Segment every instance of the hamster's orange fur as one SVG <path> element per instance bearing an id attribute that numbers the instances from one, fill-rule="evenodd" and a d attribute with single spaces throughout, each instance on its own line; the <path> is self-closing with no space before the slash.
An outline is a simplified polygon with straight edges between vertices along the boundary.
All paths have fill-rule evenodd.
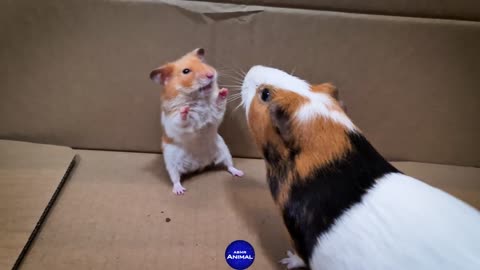
<path id="1" fill-rule="evenodd" d="M 190 52 L 177 60 L 166 64 L 159 68 L 152 71 L 151 77 L 158 73 L 161 76 L 164 89 L 161 93 L 161 97 L 163 101 L 167 101 L 175 99 L 180 93 L 179 89 L 187 89 L 192 87 L 195 81 L 195 74 L 201 73 L 205 74 L 210 73 L 215 73 L 215 69 L 201 60 L 203 59 L 194 52 Z M 182 73 L 185 68 L 191 69 L 190 73 L 186 75 Z M 166 114 L 169 115 L 174 112 L 165 108 L 164 108 Z"/>

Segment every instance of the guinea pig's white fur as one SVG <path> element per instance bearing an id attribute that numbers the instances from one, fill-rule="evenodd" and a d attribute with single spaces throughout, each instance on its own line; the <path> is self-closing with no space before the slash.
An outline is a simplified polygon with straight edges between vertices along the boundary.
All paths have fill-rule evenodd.
<path id="1" fill-rule="evenodd" d="M 310 91 L 310 84 L 305 81 L 278 69 L 261 66 L 255 66 L 250 69 L 245 78 L 242 87 L 242 101 L 247 109 L 246 111 L 248 119 L 248 109 L 258 86 L 263 84 L 272 85 L 285 90 L 295 89 L 295 92 L 309 99 L 310 103 L 306 104 L 299 109 L 296 116 L 303 121 L 309 121 L 317 115 L 322 115 L 342 124 L 350 130 L 354 130 L 355 126 L 345 114 L 327 109 L 332 105 L 332 100 L 326 94 L 320 93 L 314 93 Z"/>
<path id="2" fill-rule="evenodd" d="M 301 258 L 296 254 L 288 252 L 288 257 L 281 261 L 290 269 L 307 265 L 313 270 L 362 269 L 366 270 L 385 269 L 480 269 L 480 215 L 477 210 L 447 193 L 397 171 L 386 162 L 376 166 L 385 166 L 387 172 L 371 180 L 373 184 L 364 190 L 359 200 L 352 203 L 332 221 L 332 225 L 311 238 L 313 248 Z M 259 97 L 258 88 L 263 85 L 268 85 L 295 93 L 306 98 L 308 102 L 302 105 L 296 113 L 290 116 L 299 122 L 306 122 L 321 118 L 343 125 L 346 133 L 350 133 L 353 138 L 361 138 L 361 133 L 344 113 L 330 109 L 331 103 L 336 101 L 327 94 L 311 92 L 311 84 L 277 69 L 261 66 L 253 66 L 245 76 L 242 88 L 242 102 L 246 108 L 247 119 L 253 99 Z M 301 201 L 296 204 L 295 212 L 286 214 L 285 204 L 281 206 L 286 224 L 289 229 L 288 224 L 311 224 L 301 220 L 294 220 L 305 216 L 299 212 L 302 208 Z M 312 193 L 296 194 L 300 197 L 289 196 L 288 200 L 311 196 L 321 196 L 323 190 L 306 190 Z M 362 169 L 368 170 L 370 158 L 365 158 Z M 297 236 L 312 228 L 305 228 L 296 232 Z M 381 162 L 376 155 L 370 163 Z M 344 168 L 354 168 L 356 164 L 349 164 Z M 339 200 L 344 199 L 345 194 L 338 194 Z M 299 241 L 300 245 L 296 247 L 297 251 L 305 241 Z M 354 161 L 361 160 L 362 156 L 356 156 Z M 258 124 L 249 122 L 249 126 Z M 293 241 L 299 240 L 292 236 Z"/>

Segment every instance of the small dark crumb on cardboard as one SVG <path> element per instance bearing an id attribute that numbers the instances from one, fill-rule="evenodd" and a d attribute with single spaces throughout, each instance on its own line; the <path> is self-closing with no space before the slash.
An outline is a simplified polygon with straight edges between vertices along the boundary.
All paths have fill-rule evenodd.
<path id="1" fill-rule="evenodd" d="M 170 218 L 166 218 L 165 220 L 167 223 L 171 221 L 171 219 Z"/>

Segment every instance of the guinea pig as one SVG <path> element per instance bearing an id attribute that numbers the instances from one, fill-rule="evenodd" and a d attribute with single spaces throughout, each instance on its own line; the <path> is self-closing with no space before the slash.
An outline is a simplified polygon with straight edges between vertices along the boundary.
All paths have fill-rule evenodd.
<path id="1" fill-rule="evenodd" d="M 163 65 L 151 71 L 150 76 L 151 80 L 163 86 L 161 93 L 162 101 L 162 110 L 161 121 L 164 132 L 162 140 L 163 156 L 167 171 L 173 184 L 172 192 L 178 195 L 183 194 L 187 190 L 180 184 L 181 176 L 204 168 L 210 165 L 223 165 L 233 176 L 243 176 L 243 172 L 234 167 L 232 157 L 223 139 L 218 133 L 218 128 L 222 121 L 226 108 L 228 90 L 225 88 L 219 89 L 217 81 L 218 74 L 212 66 L 208 65 L 205 59 L 205 49 L 197 48 L 174 61 Z"/>
<path id="2" fill-rule="evenodd" d="M 306 266 L 313 270 L 362 269 L 366 270 L 385 269 L 480 269 L 480 215 L 477 210 L 449 194 L 404 174 L 391 165 L 376 151 L 342 109 L 336 98 L 335 87 L 330 84 L 311 85 L 306 81 L 274 68 L 254 65 L 247 73 L 242 84 L 241 93 L 250 132 L 266 163 L 268 185 L 275 203 L 281 211 L 284 222 L 291 237 L 296 253 L 287 252 L 287 257 L 280 261 L 289 269 Z"/>

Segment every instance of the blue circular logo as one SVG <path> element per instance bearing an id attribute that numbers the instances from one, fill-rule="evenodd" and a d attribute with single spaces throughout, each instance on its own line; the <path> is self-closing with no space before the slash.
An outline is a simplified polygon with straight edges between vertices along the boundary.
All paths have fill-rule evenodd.
<path id="1" fill-rule="evenodd" d="M 229 245 L 226 249 L 225 254 L 225 259 L 229 266 L 236 270 L 242 270 L 246 269 L 252 265 L 254 261 L 255 257 L 255 252 L 253 246 L 247 242 L 243 240 L 236 240 Z"/>

